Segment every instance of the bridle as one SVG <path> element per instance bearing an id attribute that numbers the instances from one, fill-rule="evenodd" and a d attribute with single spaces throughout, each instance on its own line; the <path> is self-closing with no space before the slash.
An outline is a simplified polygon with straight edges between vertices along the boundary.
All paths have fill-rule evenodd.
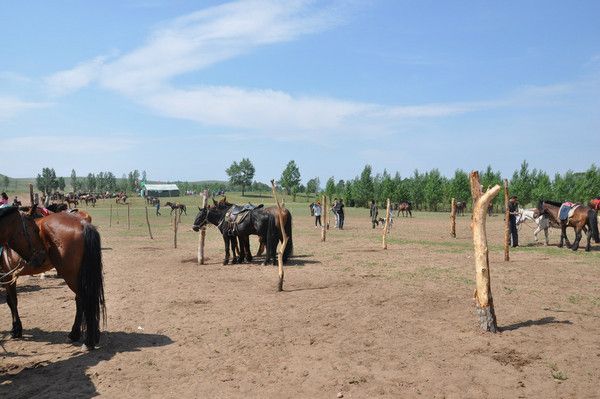
<path id="1" fill-rule="evenodd" d="M 25 237 L 28 243 L 29 251 L 31 254 L 29 261 L 25 261 L 23 257 L 20 257 L 19 262 L 11 269 L 4 273 L 0 273 L 0 285 L 12 285 L 17 279 L 19 274 L 31 260 L 35 259 L 38 254 L 43 251 L 33 249 L 33 244 L 28 230 L 25 225 L 24 217 L 19 212 L 19 216 L 21 219 L 21 224 L 23 231 Z M 9 261 L 7 252 L 8 248 L 4 248 L 3 255 L 6 266 L 9 267 Z M 4 281 L 4 280 L 10 277 L 10 280 Z"/>

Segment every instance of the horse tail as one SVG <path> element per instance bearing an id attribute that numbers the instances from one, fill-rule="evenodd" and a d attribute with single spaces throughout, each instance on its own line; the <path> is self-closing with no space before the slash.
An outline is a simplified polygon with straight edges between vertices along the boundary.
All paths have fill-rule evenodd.
<path id="1" fill-rule="evenodd" d="M 293 255 L 293 249 L 292 226 L 292 216 L 290 212 L 288 210 L 287 215 L 288 217 L 286 218 L 284 227 L 288 240 L 283 256 L 283 261 L 285 264 L 289 258 L 289 257 Z"/>
<path id="2" fill-rule="evenodd" d="M 277 245 L 279 238 L 279 229 L 277 228 L 275 216 L 267 212 L 268 218 L 267 229 L 267 233 L 265 239 L 266 258 L 269 259 L 273 254 L 275 257 L 272 261 L 276 261 L 276 256 L 275 252 L 276 252 Z"/>
<path id="3" fill-rule="evenodd" d="M 96 228 L 91 224 L 83 222 L 84 253 L 79 273 L 79 294 L 81 302 L 86 338 L 85 343 L 89 348 L 93 348 L 99 341 L 100 329 L 100 317 L 102 316 L 103 324 L 106 324 L 106 315 L 103 282 L 102 260 L 100 236 Z"/>
<path id="4" fill-rule="evenodd" d="M 591 209 L 588 212 L 588 220 L 592 234 L 593 237 L 596 243 L 600 243 L 600 236 L 599 232 L 597 216 L 597 212 Z"/>

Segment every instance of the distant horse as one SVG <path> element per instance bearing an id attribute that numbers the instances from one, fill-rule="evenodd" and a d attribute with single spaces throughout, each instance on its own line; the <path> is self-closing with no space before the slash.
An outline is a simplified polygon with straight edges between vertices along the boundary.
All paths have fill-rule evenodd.
<path id="1" fill-rule="evenodd" d="M 54 267 L 75 294 L 76 308 L 75 321 L 68 336 L 73 342 L 80 339 L 83 325 L 86 332 L 85 345 L 92 350 L 99 341 L 100 333 L 100 318 L 106 319 L 103 283 L 100 235 L 94 226 L 86 222 L 78 215 L 62 212 L 53 214 L 34 221 L 14 210 L 6 208 L 0 210 L 0 242 L 7 244 L 12 251 L 10 256 L 4 256 L 0 259 L 1 267 L 4 272 L 0 281 L 7 286 L 7 303 L 11 309 L 13 325 L 12 336 L 16 338 L 22 337 L 22 326 L 17 307 L 16 277 L 23 275 L 31 275 L 47 271 Z"/>
<path id="2" fill-rule="evenodd" d="M 551 222 L 561 226 L 561 238 L 558 246 L 562 247 L 565 240 L 566 245 L 574 251 L 578 249 L 580 241 L 582 237 L 581 231 L 587 227 L 587 240 L 586 251 L 590 251 L 591 247 L 591 239 L 593 235 L 595 243 L 600 243 L 600 236 L 598 226 L 597 213 L 592 208 L 581 205 L 577 206 L 573 211 L 573 215 L 566 220 L 560 220 L 559 213 L 562 203 L 551 201 L 540 201 L 538 208 L 539 212 L 548 215 Z M 571 245 L 566 234 L 566 230 L 567 226 L 574 227 L 576 236 L 573 245 Z"/>
<path id="3" fill-rule="evenodd" d="M 77 207 L 79 203 L 76 197 L 67 196 L 66 198 L 65 196 L 65 202 L 66 202 L 69 209 L 72 203 L 73 207 Z"/>
<path id="4" fill-rule="evenodd" d="M 174 211 L 179 210 L 179 215 L 183 214 L 184 212 L 187 216 L 186 207 L 184 204 L 177 203 L 167 202 L 166 201 L 165 206 L 171 207 L 171 210 L 170 214 L 172 215 Z"/>
<path id="5" fill-rule="evenodd" d="M 127 204 L 127 200 L 128 196 L 125 194 L 120 194 L 115 197 L 115 203 L 118 204 Z"/>
<path id="6" fill-rule="evenodd" d="M 456 203 L 456 207 L 457 215 L 459 216 L 463 216 L 467 206 L 467 203 L 464 201 L 457 201 Z"/>
<path id="7" fill-rule="evenodd" d="M 538 235 L 543 229 L 545 236 L 545 245 L 549 245 L 549 238 L 548 231 L 549 227 L 560 228 L 560 226 L 554 223 L 550 223 L 550 220 L 548 216 L 544 214 L 540 214 L 539 210 L 535 208 L 531 209 L 519 209 L 519 212 L 516 218 L 517 227 L 524 223 L 528 221 L 532 221 L 537 226 L 534 231 L 534 238 L 537 243 L 538 241 Z"/>
<path id="8" fill-rule="evenodd" d="M 96 196 L 92 194 L 90 194 L 79 198 L 86 202 L 86 205 L 87 207 L 90 202 L 92 203 L 92 207 L 95 207 L 97 200 Z"/>
<path id="9" fill-rule="evenodd" d="M 403 217 L 405 217 L 410 216 L 412 219 L 412 205 L 410 201 L 404 201 L 400 203 L 399 202 L 397 209 L 398 210 L 397 215 L 399 217 L 401 213 Z"/>

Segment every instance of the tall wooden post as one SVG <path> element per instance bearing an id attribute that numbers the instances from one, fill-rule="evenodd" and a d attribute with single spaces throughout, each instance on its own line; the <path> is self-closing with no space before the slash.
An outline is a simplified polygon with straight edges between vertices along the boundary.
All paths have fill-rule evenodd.
<path id="1" fill-rule="evenodd" d="M 29 184 L 30 203 L 30 206 L 33 207 L 34 203 L 33 185 L 34 184 Z"/>
<path id="2" fill-rule="evenodd" d="M 197 257 L 197 263 L 200 265 L 204 265 L 205 259 L 204 251 L 205 247 L 206 226 L 203 226 L 200 231 L 199 238 L 199 243 Z M 208 190 L 204 189 L 202 196 L 202 209 L 206 209 L 207 205 Z"/>
<path id="3" fill-rule="evenodd" d="M 509 250 L 510 244 L 510 222 L 509 218 L 510 216 L 508 204 L 509 198 L 508 184 L 508 180 L 504 178 L 504 199 L 505 215 L 504 238 L 504 260 L 509 262 L 510 258 Z"/>
<path id="4" fill-rule="evenodd" d="M 174 230 L 174 247 L 176 250 L 177 246 L 177 239 L 178 221 L 178 214 L 177 209 L 176 212 L 174 214 L 173 224 Z"/>
<path id="5" fill-rule="evenodd" d="M 112 204 L 110 204 L 110 210 L 109 223 L 109 227 L 112 227 Z"/>
<path id="6" fill-rule="evenodd" d="M 473 209 L 472 224 L 474 248 L 474 255 L 476 271 L 476 289 L 474 295 L 476 310 L 479 320 L 480 327 L 485 331 L 490 332 L 497 332 L 497 327 L 490 281 L 489 259 L 488 252 L 486 228 L 486 220 L 488 205 L 500 191 L 500 186 L 496 185 L 485 193 L 482 193 L 479 178 L 479 172 L 473 171 L 470 176 L 471 193 L 473 198 Z"/>
<path id="7" fill-rule="evenodd" d="M 278 253 L 278 271 L 279 277 L 278 288 L 278 292 L 281 292 L 283 289 L 284 273 L 283 266 L 283 255 L 288 242 L 288 237 L 285 231 L 283 217 L 283 208 L 278 199 L 276 192 L 274 180 L 271 180 L 273 196 L 276 201 L 279 213 L 278 215 L 280 226 L 281 233 L 283 238 L 282 244 Z"/>
<path id="8" fill-rule="evenodd" d="M 323 194 L 322 199 L 322 203 L 321 210 L 322 220 L 321 237 L 321 241 L 324 242 L 326 241 L 327 218 L 327 196 Z"/>
<path id="9" fill-rule="evenodd" d="M 127 218 L 128 230 L 130 230 L 130 205 L 128 202 L 127 207 Z"/>
<path id="10" fill-rule="evenodd" d="M 390 212 L 390 199 L 387 199 L 386 212 L 386 216 L 383 234 L 382 241 L 382 247 L 383 249 L 387 249 L 387 243 L 386 238 L 388 234 L 389 230 Z"/>
<path id="11" fill-rule="evenodd" d="M 148 207 L 146 205 L 145 209 L 145 213 L 147 224 L 148 229 L 150 238 L 153 239 L 153 236 L 151 231 L 151 227 L 149 221 L 148 211 Z"/>
<path id="12" fill-rule="evenodd" d="M 450 217 L 451 223 L 450 233 L 453 238 L 456 238 L 456 203 L 455 198 L 451 198 L 451 213 Z"/>

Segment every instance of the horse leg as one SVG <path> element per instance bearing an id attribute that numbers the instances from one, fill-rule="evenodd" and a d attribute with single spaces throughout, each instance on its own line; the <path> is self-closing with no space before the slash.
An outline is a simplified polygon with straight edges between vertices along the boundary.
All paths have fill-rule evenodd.
<path id="1" fill-rule="evenodd" d="M 259 247 L 255 256 L 262 256 L 262 255 L 265 250 L 265 246 L 263 238 L 259 236 Z"/>
<path id="2" fill-rule="evenodd" d="M 588 229 L 587 234 L 586 232 L 587 239 L 586 252 L 589 252 L 591 249 L 592 230 L 593 229 Z"/>
<path id="3" fill-rule="evenodd" d="M 579 243 L 582 237 L 582 235 L 581 230 L 577 231 L 577 229 L 575 235 L 575 240 L 571 247 L 571 249 L 576 252 L 579 246 Z"/>
<path id="4" fill-rule="evenodd" d="M 545 229 L 544 227 L 545 241 L 545 245 L 548 246 L 549 244 L 549 237 L 548 232 L 549 234 L 549 229 L 547 226 Z"/>
<path id="5" fill-rule="evenodd" d="M 76 295 L 75 301 L 76 303 L 76 313 L 74 323 L 71 332 L 67 335 L 71 341 L 76 342 L 80 340 L 81 334 L 81 326 L 83 314 L 83 310 L 81 304 L 81 299 L 79 295 Z"/>
<path id="6" fill-rule="evenodd" d="M 560 240 L 558 246 L 560 248 L 562 248 L 564 244 L 564 241 L 566 237 L 566 226 L 565 226 L 561 224 L 561 231 Z"/>
<path id="7" fill-rule="evenodd" d="M 538 240 L 538 235 L 541 230 L 541 227 L 538 225 L 536 229 L 535 229 L 533 233 L 534 233 L 534 239 L 537 244 Z"/>
<path id="8" fill-rule="evenodd" d="M 226 234 L 223 234 L 223 238 L 225 247 L 225 257 L 223 263 L 223 265 L 228 265 L 230 256 L 229 245 L 228 239 Z"/>
<path id="9" fill-rule="evenodd" d="M 11 311 L 12 319 L 12 329 L 11 334 L 12 338 L 22 338 L 22 324 L 18 312 L 17 303 L 18 305 L 16 286 L 16 282 L 15 282 L 6 287 L 6 297 L 7 303 Z"/>

